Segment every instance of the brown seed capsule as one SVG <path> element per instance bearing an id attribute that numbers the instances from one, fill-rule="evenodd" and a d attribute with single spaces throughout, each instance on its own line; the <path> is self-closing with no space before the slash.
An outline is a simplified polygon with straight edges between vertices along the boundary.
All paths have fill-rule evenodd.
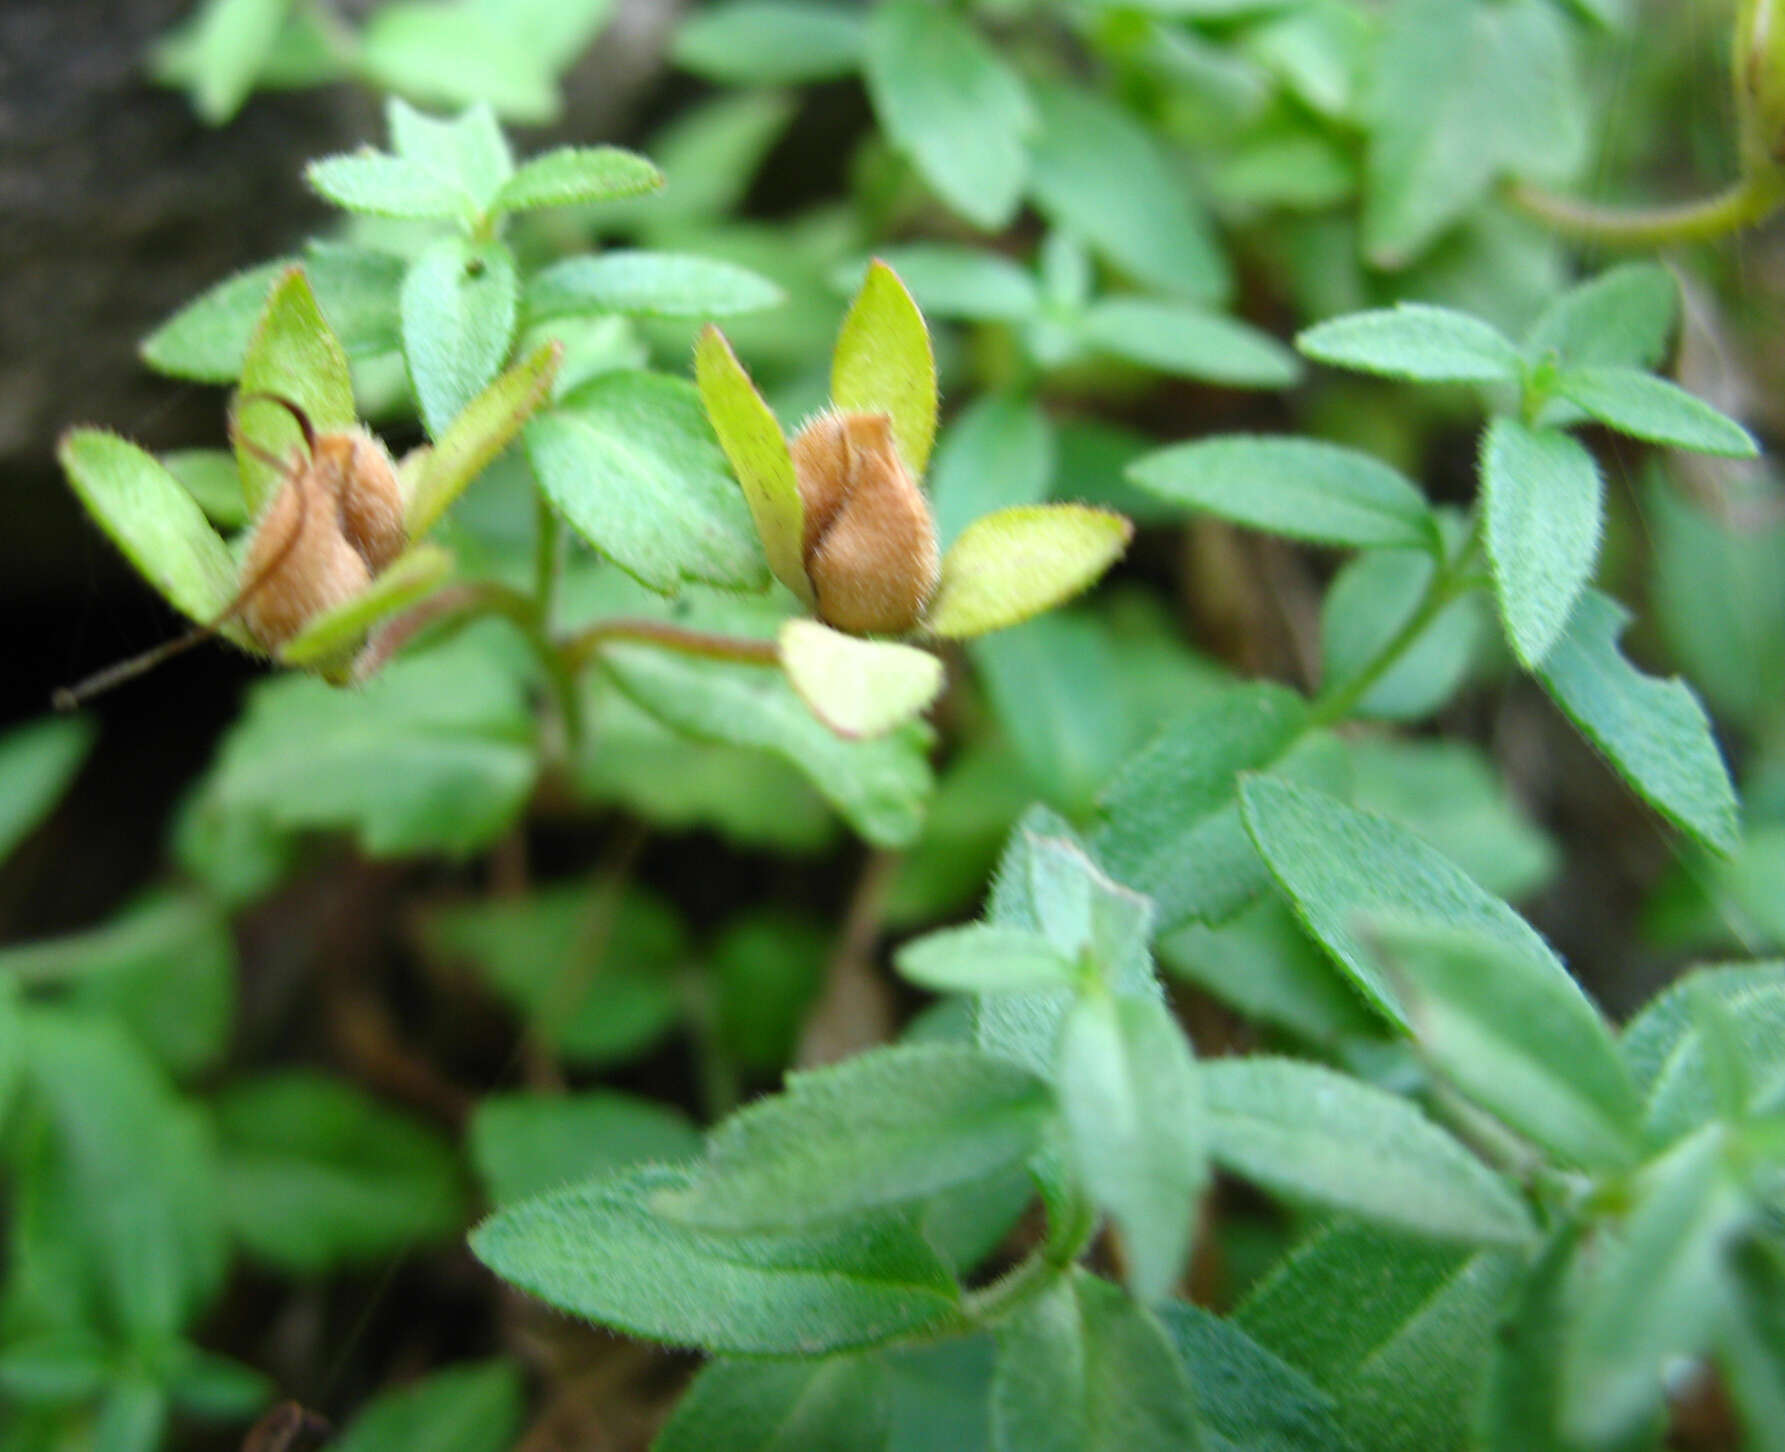
<path id="1" fill-rule="evenodd" d="M 808 422 L 791 443 L 791 452 L 805 519 L 802 544 L 806 571 L 816 593 L 819 618 L 838 629 L 855 634 L 902 634 L 916 627 L 940 577 L 940 558 L 934 523 L 927 502 L 897 452 L 889 416 L 879 413 L 827 413 Z"/>

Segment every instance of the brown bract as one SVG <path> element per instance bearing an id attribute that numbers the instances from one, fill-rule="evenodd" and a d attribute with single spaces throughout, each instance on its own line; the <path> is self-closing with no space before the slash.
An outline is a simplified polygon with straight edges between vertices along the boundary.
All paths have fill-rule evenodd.
<path id="1" fill-rule="evenodd" d="M 286 643 L 320 614 L 341 604 L 360 591 L 405 548 L 404 501 L 394 466 L 382 445 L 362 428 L 317 435 L 309 458 L 297 454 L 253 533 L 244 559 L 241 616 L 255 639 L 272 650 Z"/>
<path id="2" fill-rule="evenodd" d="M 804 514 L 803 563 L 816 595 L 819 618 L 834 628 L 855 634 L 904 634 L 917 626 L 940 578 L 940 556 L 934 523 L 927 502 L 898 454 L 888 414 L 833 412 L 811 419 L 791 442 L 791 453 Z"/>

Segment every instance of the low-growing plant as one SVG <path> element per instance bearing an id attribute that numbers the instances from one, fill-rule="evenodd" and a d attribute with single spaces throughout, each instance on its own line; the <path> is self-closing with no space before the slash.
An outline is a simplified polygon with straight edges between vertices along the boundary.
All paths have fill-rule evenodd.
<path id="1" fill-rule="evenodd" d="M 568 1317 L 707 1359 L 616 1441 L 672 1452 L 814 1448 L 1585 1452 L 1778 1442 L 1785 1420 L 1785 986 L 1780 769 L 1785 580 L 1776 516 L 1731 536 L 1673 477 L 1760 450 L 1749 431 L 1678 382 L 1681 274 L 1633 260 L 1566 281 L 1557 242 L 1511 231 L 1513 209 L 1553 214 L 1588 129 L 1579 24 L 1543 0 L 1008 9 L 737 0 L 690 14 L 672 46 L 678 64 L 739 90 L 674 123 L 653 161 L 618 147 L 561 147 L 518 163 L 488 104 L 442 119 L 390 101 L 389 146 L 314 162 L 308 183 L 350 215 L 342 231 L 218 284 L 144 341 L 151 368 L 232 390 L 214 447 L 159 457 L 99 427 L 67 434 L 59 456 L 89 515 L 193 631 L 269 664 L 177 818 L 173 877 L 97 929 L 0 950 L 0 1103 L 9 1194 L 0 1383 L 23 1449 L 146 1450 L 205 1418 L 294 1439 L 316 1423 L 273 1397 L 322 1395 L 208 1347 L 207 1321 L 244 1265 L 284 1286 L 386 1265 L 410 1247 L 458 1243 L 522 1297 L 364 1407 L 333 1446 L 375 1452 L 538 1445 L 618 1374 Z M 1679 845 L 1647 908 L 1652 936 L 1734 957 L 1693 965 L 1616 1026 L 1514 902 L 1555 881 L 1559 855 L 1477 743 L 1482 702 L 1536 714 L 1545 697 Z M 425 859 L 357 968 L 314 948 L 334 1049 L 232 1057 L 238 966 L 232 920 L 325 872 L 343 836 L 367 859 Z M 859 76 L 873 114 L 847 212 L 741 224 L 729 212 L 786 114 L 774 87 Z M 840 934 L 796 891 L 639 868 L 646 834 L 702 830 L 777 874 L 835 842 L 839 820 L 870 846 Z M 219 118 L 270 75 L 310 9 L 212 0 L 168 65 Z M 95 731 L 77 714 L 0 736 L 0 852 L 23 841 L 77 772 Z M 1244 570 L 1275 571 L 1293 648 L 1250 670 L 1192 650 L 1153 586 L 1169 571 L 1199 626 L 1211 598 L 1265 635 Z M 1755 138 L 1773 104 L 1766 67 L 1736 71 L 1745 188 L 1776 164 Z M 1625 649 L 1637 597 L 1714 706 Z M 1757 219 L 1747 201 L 1678 224 L 1599 228 L 1629 241 L 1706 235 Z M 1737 57 L 1771 56 L 1764 4 L 1740 14 Z M 565 871 L 555 836 L 594 821 L 607 838 Z M 1654 536 L 1652 581 L 1625 529 L 1633 496 Z M 67 692 L 70 707 L 136 673 L 145 658 Z M 1227 316 L 1240 276 L 1274 291 Z M 1580 909 L 1573 884 L 1546 903 L 1551 925 Z M 1290 348 L 1256 320 L 1306 319 Z M 901 998 L 871 971 L 884 942 Z"/>

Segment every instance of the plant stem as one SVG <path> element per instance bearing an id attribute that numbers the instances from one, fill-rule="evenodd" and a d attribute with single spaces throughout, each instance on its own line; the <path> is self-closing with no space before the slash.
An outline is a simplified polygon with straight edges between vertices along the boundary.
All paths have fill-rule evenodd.
<path id="1" fill-rule="evenodd" d="M 1466 549 L 1465 556 L 1451 565 L 1437 564 L 1418 606 L 1395 634 L 1363 669 L 1316 699 L 1310 710 L 1305 730 L 1334 725 L 1350 714 L 1369 692 L 1399 661 L 1403 655 L 1446 607 L 1470 588 L 1465 582 L 1463 566 L 1470 551 Z"/>
<path id="2" fill-rule="evenodd" d="M 770 667 L 778 664 L 778 647 L 774 640 L 731 636 L 686 628 L 663 621 L 639 618 L 617 618 L 591 624 L 560 642 L 558 652 L 572 670 L 580 669 L 607 644 L 618 642 L 644 643 L 691 656 Z"/>
<path id="3" fill-rule="evenodd" d="M 541 489 L 536 495 L 535 598 L 538 619 L 543 632 L 551 633 L 558 589 L 563 563 L 563 539 L 559 516 Z"/>
<path id="4" fill-rule="evenodd" d="M 987 1326 L 1005 1318 L 1054 1283 L 1057 1277 L 1070 1269 L 1088 1248 L 1100 1221 L 1095 1207 L 1081 1190 L 1072 1192 L 1056 1224 L 1050 1224 L 1046 1240 L 1006 1274 L 965 1298 L 964 1309 L 974 1325 Z"/>
<path id="5" fill-rule="evenodd" d="M 1551 229 L 1577 239 L 1613 247 L 1650 248 L 1673 244 L 1713 240 L 1759 223 L 1785 203 L 1785 186 L 1776 177 L 1749 175 L 1722 192 L 1698 200 L 1667 207 L 1628 209 L 1608 208 L 1554 194 L 1526 183 L 1515 183 L 1508 194 L 1516 206 Z"/>

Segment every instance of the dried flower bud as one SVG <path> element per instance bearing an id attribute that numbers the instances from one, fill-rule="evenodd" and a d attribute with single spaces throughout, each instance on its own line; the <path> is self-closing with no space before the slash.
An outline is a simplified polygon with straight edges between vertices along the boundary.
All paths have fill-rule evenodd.
<path id="1" fill-rule="evenodd" d="M 346 537 L 335 491 L 320 473 L 307 465 L 295 468 L 284 481 L 256 527 L 244 558 L 243 577 L 250 585 L 241 604 L 242 619 L 258 643 L 275 649 L 293 638 L 317 615 L 340 604 L 367 586 L 372 576 L 366 560 Z"/>
<path id="2" fill-rule="evenodd" d="M 828 413 L 809 421 L 792 442 L 791 452 L 805 517 L 803 544 L 804 565 L 816 595 L 820 620 L 853 634 L 902 634 L 916 627 L 940 577 L 940 558 L 934 523 L 927 502 L 897 452 L 889 416 L 879 413 Z"/>
<path id="3" fill-rule="evenodd" d="M 337 503 L 341 532 L 374 575 L 386 568 L 407 546 L 404 497 L 392 460 L 382 444 L 363 428 L 317 436 L 309 470 Z"/>

